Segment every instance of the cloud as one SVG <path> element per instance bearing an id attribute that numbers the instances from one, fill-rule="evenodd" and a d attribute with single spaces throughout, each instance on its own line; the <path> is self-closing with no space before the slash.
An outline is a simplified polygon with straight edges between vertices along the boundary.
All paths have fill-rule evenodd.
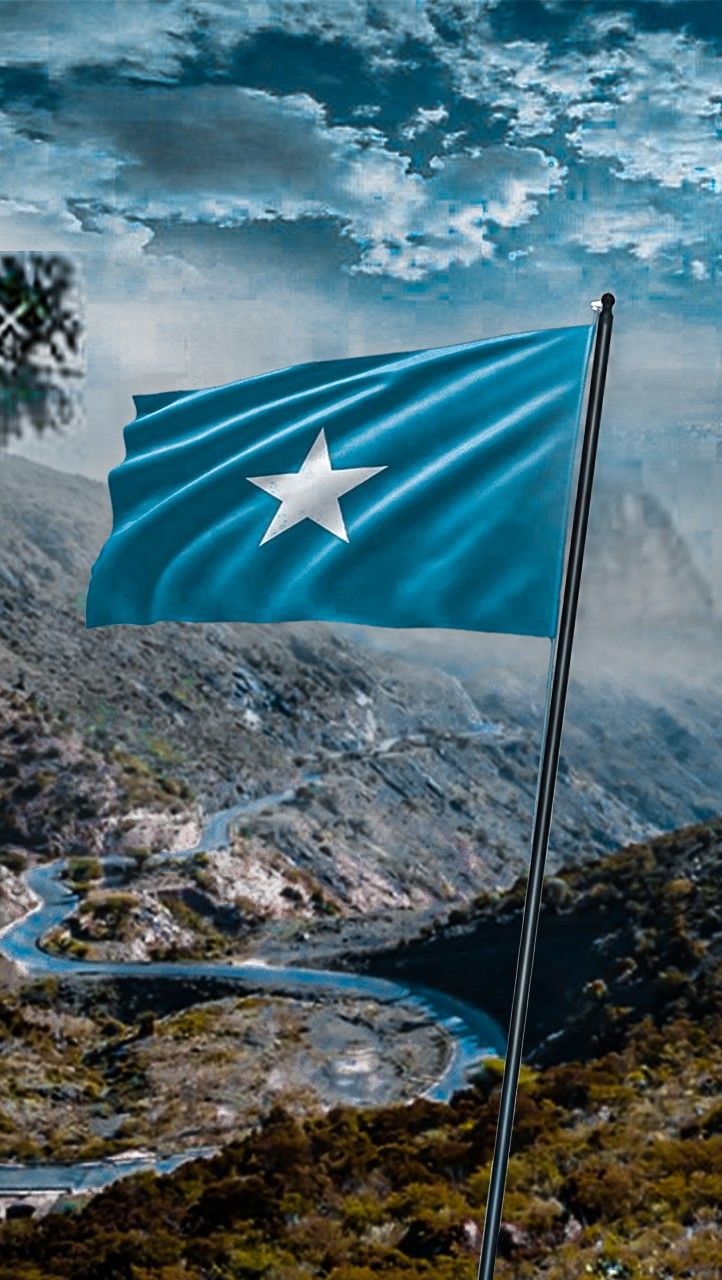
<path id="1" fill-rule="evenodd" d="M 568 243 L 596 253 L 622 251 L 643 262 L 658 261 L 703 240 L 711 215 L 707 201 L 721 190 L 719 61 L 711 44 L 674 31 L 644 31 L 626 7 L 579 6 L 562 42 L 554 36 L 555 26 L 500 37 L 504 4 L 459 5 L 446 0 L 295 0 L 258 0 L 241 7 L 233 0 L 85 0 L 81 6 L 26 0 L 3 5 L 5 63 L 15 67 L 44 64 L 59 100 L 52 113 L 19 108 L 1 124 L 11 159 L 0 178 L 3 199 L 52 209 L 63 224 L 99 228 L 104 218 L 228 227 L 273 220 L 326 219 L 357 249 L 354 271 L 416 281 L 461 265 L 543 251 L 544 204 L 564 185 L 585 189 L 589 174 L 604 173 L 607 211 L 614 204 L 615 220 L 589 208 L 569 223 Z M 262 44 L 273 33 L 304 38 L 309 77 L 303 93 L 233 84 L 236 53 L 251 38 Z M 356 50 L 367 73 L 354 105 L 352 84 L 342 86 L 348 100 L 340 119 L 325 99 L 333 96 L 329 60 L 341 41 Z M 686 197 L 696 191 L 701 203 L 681 209 L 664 195 Z M 640 207 L 651 187 L 660 195 L 651 208 Z M 556 235 L 565 235 L 566 219 L 557 215 Z M 706 264 L 708 256 L 702 243 L 694 259 Z"/>
<path id="2" fill-rule="evenodd" d="M 720 146 L 720 84 L 720 60 L 701 58 L 690 42 L 681 37 L 673 39 L 649 37 L 667 56 L 655 58 L 651 49 L 647 61 L 637 63 L 632 84 L 608 100 L 574 104 L 573 113 L 579 122 L 567 137 L 582 159 L 605 159 L 613 172 L 626 181 L 652 180 L 662 187 L 676 189 L 689 184 L 719 193 L 722 189 L 722 152 Z"/>
<path id="3" fill-rule="evenodd" d="M 90 230 L 109 215 L 147 224 L 165 221 L 230 227 L 250 222 L 321 217 L 337 221 L 340 232 L 358 247 L 356 270 L 408 280 L 493 257 L 495 230 L 520 226 L 535 216 L 540 201 L 558 187 L 564 170 L 538 148 L 498 145 L 439 160 L 430 179 L 411 171 L 406 158 L 387 148 L 379 130 L 327 125 L 324 109 L 307 95 L 278 96 L 228 85 L 142 88 L 122 84 L 100 89 L 94 86 L 76 90 L 60 122 L 46 122 L 55 133 L 54 142 L 33 142 L 19 135 L 11 140 L 18 155 L 14 179 L 0 179 L 0 191 L 7 197 L 22 190 L 54 206 L 64 220 L 71 208 Z"/>
<path id="4" fill-rule="evenodd" d="M 412 140 L 417 137 L 428 132 L 433 126 L 441 125 L 448 120 L 448 109 L 441 104 L 434 108 L 419 107 L 410 122 L 404 126 L 401 132 L 404 139 Z"/>
<path id="5" fill-rule="evenodd" d="M 84 0 L 80 3 L 59 3 L 55 0 L 4 0 L 2 7 L 3 44 L 3 63 L 15 66 L 44 65 L 54 77 L 62 77 L 69 69 L 84 66 L 102 67 L 110 65 L 146 76 L 163 78 L 177 74 L 181 50 L 178 38 L 189 38 L 195 23 L 193 6 L 185 3 L 158 3 L 153 0 Z"/>
<path id="6" fill-rule="evenodd" d="M 712 45 L 677 32 L 634 31 L 631 16 L 622 11 L 585 15 L 581 7 L 574 40 L 560 50 L 547 40 L 490 41 L 484 29 L 468 29 L 462 50 L 446 52 L 459 91 L 490 104 L 509 114 L 509 138 L 518 142 L 552 136 L 584 160 L 607 160 L 611 174 L 630 181 L 650 179 L 662 187 L 679 188 L 683 183 L 722 191 L 722 154 L 719 146 L 722 123 L 722 61 Z"/>
<path id="7" fill-rule="evenodd" d="M 594 253 L 604 254 L 621 249 L 627 250 L 640 261 L 649 263 L 664 251 L 670 251 L 700 241 L 699 228 L 686 228 L 678 218 L 649 205 L 627 208 L 616 205 L 612 212 L 601 199 L 597 207 L 586 210 L 579 227 L 569 234 L 569 240 Z"/>
<path id="8" fill-rule="evenodd" d="M 258 0 L 240 5 L 237 0 L 84 0 L 61 4 L 54 0 L 2 0 L 3 63 L 18 66 L 44 64 L 57 79 L 80 67 L 115 67 L 123 73 L 150 79 L 176 79 L 183 61 L 202 47 L 211 55 L 217 67 L 226 67 L 237 41 L 274 27 L 290 35 L 312 36 L 319 40 L 345 39 L 364 48 L 367 55 L 379 62 L 387 61 L 394 48 L 409 37 L 429 43 L 437 35 L 424 5 L 414 0 L 381 0 L 371 11 L 357 0 Z"/>

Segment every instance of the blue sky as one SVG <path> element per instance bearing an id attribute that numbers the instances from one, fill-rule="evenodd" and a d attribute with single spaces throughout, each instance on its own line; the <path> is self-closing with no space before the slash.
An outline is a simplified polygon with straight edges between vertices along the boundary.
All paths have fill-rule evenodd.
<path id="1" fill-rule="evenodd" d="M 719 572 L 719 526 L 711 528 L 720 474 L 718 276 L 721 260 L 722 7 L 713 2 L 580 3 L 557 0 L 291 0 L 77 0 L 0 2 L 3 41 L 0 77 L 0 233 L 6 249 L 61 249 L 78 259 L 85 282 L 88 328 L 87 425 L 72 438 L 21 445 L 24 453 L 53 465 L 102 477 L 122 455 L 121 429 L 134 392 L 214 384 L 305 359 L 456 342 L 503 332 L 588 321 L 590 300 L 611 287 L 619 300 L 602 467 L 633 464 L 672 505 L 709 577 Z"/>

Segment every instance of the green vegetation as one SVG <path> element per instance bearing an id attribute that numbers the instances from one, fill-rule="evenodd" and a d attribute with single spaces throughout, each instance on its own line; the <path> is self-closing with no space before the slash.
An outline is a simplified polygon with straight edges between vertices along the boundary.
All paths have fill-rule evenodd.
<path id="1" fill-rule="evenodd" d="M 579 1019 L 601 1045 L 589 1058 L 526 1068 L 522 1075 L 498 1269 L 500 1280 L 717 1280 L 722 1271 L 722 975 L 717 907 L 722 824 L 704 824 L 563 874 L 553 911 L 595 913 L 600 971 L 591 982 L 569 974 L 580 986 Z M 115 1185 L 83 1209 L 35 1222 L 9 1222 L 0 1232 L 0 1280 L 301 1280 L 471 1280 L 478 1251 L 498 1104 L 501 1062 L 490 1059 L 474 1085 L 447 1105 L 427 1101 L 363 1111 L 338 1108 L 302 1119 L 276 1106 L 257 1127 L 210 1162 L 195 1162 L 162 1179 L 147 1174 Z M 148 1082 L 129 1052 L 130 1031 L 112 1027 L 105 1051 L 82 1059 L 88 1072 L 109 1061 L 125 1107 L 142 1104 Z M 132 1032 L 152 1038 L 156 1047 L 178 1040 L 185 1055 L 217 1026 L 219 1007 L 193 1008 Z M 16 1006 L 8 1005 L 0 1019 L 0 1043 L 25 1036 L 42 1058 L 50 1034 Z M 12 1128 L 21 1078 L 16 1070 L 0 1097 L 0 1153 Z M 516 918 L 519 888 L 495 903 L 477 904 L 476 910 Z M 132 1125 L 124 1125 L 115 1141 L 130 1140 Z M 53 999 L 40 993 L 38 1007 L 49 1008 Z"/>
<path id="2" fill-rule="evenodd" d="M 340 1108 L 300 1121 L 277 1107 L 258 1129 L 210 1162 L 196 1162 L 164 1180 L 144 1175 L 114 1186 L 81 1211 L 32 1223 L 9 1223 L 2 1231 L 1 1280 L 198 1280 L 264 1276 L 278 1280 L 376 1280 L 470 1280 L 478 1247 L 498 1099 L 497 1069 L 448 1106 L 426 1102 L 362 1112 Z M 511 1162 L 499 1278 L 568 1280 L 580 1276 L 645 1280 L 651 1277 L 713 1279 L 722 1265 L 722 1137 L 716 1093 L 722 1083 L 721 1026 L 680 1019 L 661 1031 L 646 1019 L 622 1050 L 587 1063 L 569 1063 L 526 1075 L 520 1092 L 514 1154 Z M 174 1018 L 172 1035 L 194 1034 L 195 1011 Z"/>
<path id="3" fill-rule="evenodd" d="M 0 864 L 15 874 L 20 875 L 27 869 L 28 863 L 27 855 L 21 850 L 15 849 L 4 849 L 0 851 Z"/>
<path id="4" fill-rule="evenodd" d="M 87 932 L 94 940 L 123 938 L 132 913 L 139 901 L 137 895 L 127 892 L 113 891 L 86 897 L 79 910 L 78 923 L 80 929 Z"/>
<path id="5" fill-rule="evenodd" d="M 88 828 L 97 821 L 107 803 L 102 761 L 89 749 L 79 747 L 60 720 L 52 715 L 39 699 L 16 690 L 3 689 L 0 699 L 0 839 L 15 858 L 24 850 L 45 857 L 55 857 L 80 851 Z"/>
<path id="6" fill-rule="evenodd" d="M 232 942 L 215 927 L 212 920 L 190 906 L 179 896 L 168 894 L 164 896 L 164 904 L 179 923 L 194 935 L 192 942 L 186 945 L 173 944 L 157 946 L 153 952 L 153 960 L 199 960 L 217 958 L 233 950 Z"/>
<path id="7" fill-rule="evenodd" d="M 44 938 L 43 947 L 49 953 L 55 955 L 65 955 L 74 959 L 80 960 L 88 957 L 89 947 L 86 941 L 76 937 L 62 926 L 57 926 Z"/>
<path id="8" fill-rule="evenodd" d="M 113 709 L 99 710 L 94 722 L 97 750 L 85 741 L 37 697 L 18 690 L 0 689 L 0 835 L 2 864 L 15 870 L 24 851 L 40 858 L 80 857 L 117 846 L 119 814 L 122 830 L 128 810 L 143 808 L 176 813 L 186 810 L 192 798 L 187 783 L 165 775 L 166 762 L 156 751 L 151 765 L 114 747 L 104 747 L 111 728 L 104 729 Z"/>
<path id="9" fill-rule="evenodd" d="M 104 1090 L 102 1071 L 90 1059 L 99 1041 L 99 1028 L 89 1019 L 58 1011 L 58 984 L 54 978 L 25 989 L 23 996 L 6 994 L 0 1002 L 0 1159 L 34 1160 L 89 1159 L 107 1149 L 107 1144 L 98 1141 L 86 1125 L 77 1125 L 78 1110 L 95 1108 Z"/>
<path id="10" fill-rule="evenodd" d="M 70 857 L 63 872 L 63 877 L 75 893 L 86 894 L 92 883 L 102 880 L 103 872 L 102 864 L 98 859 L 86 857 Z"/>
<path id="11" fill-rule="evenodd" d="M 215 882 L 212 874 L 207 870 L 202 867 L 194 866 L 191 872 L 192 877 L 196 885 L 204 892 L 211 895 L 215 892 Z"/>
<path id="12" fill-rule="evenodd" d="M 145 739 L 148 750 L 160 761 L 164 764 L 175 764 L 182 763 L 185 759 L 184 755 L 178 748 L 168 741 L 155 735 L 148 735 Z"/>
<path id="13" fill-rule="evenodd" d="M 147 846 L 133 846 L 125 845 L 123 851 L 124 856 L 133 859 L 136 863 L 136 873 L 141 873 L 147 860 L 152 854 L 152 850 Z"/>
<path id="14" fill-rule="evenodd" d="M 159 1030 L 162 1036 L 175 1040 L 184 1041 L 203 1036 L 209 1032 L 217 1029 L 221 1020 L 218 1008 L 212 1005 L 190 1007 L 163 1022 Z"/>
<path id="15" fill-rule="evenodd" d="M 193 797 L 190 789 L 184 781 L 169 777 L 158 766 L 148 764 L 138 756 L 115 746 L 109 750 L 109 757 L 122 771 L 122 783 L 128 805 L 133 808 L 159 806 L 174 808 L 173 802 L 190 802 Z M 163 764 L 177 763 L 181 758 L 172 746 L 155 739 L 149 739 L 147 744 L 154 757 Z"/>
<path id="16" fill-rule="evenodd" d="M 341 909 L 337 903 L 326 895 L 320 887 L 311 894 L 311 903 L 316 914 L 335 916 L 341 914 Z"/>

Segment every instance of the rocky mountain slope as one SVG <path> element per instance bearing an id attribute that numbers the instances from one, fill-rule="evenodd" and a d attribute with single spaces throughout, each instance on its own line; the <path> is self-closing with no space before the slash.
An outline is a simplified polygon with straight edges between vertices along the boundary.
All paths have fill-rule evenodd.
<path id="1" fill-rule="evenodd" d="M 238 993 L 238 987 L 208 982 L 205 990 L 159 982 L 150 993 L 146 984 L 136 984 L 141 1012 L 129 1013 L 123 984 L 74 981 L 34 983 L 0 999 L 0 1161 L 78 1163 L 145 1148 L 163 1154 L 220 1145 L 245 1132 L 279 1101 L 298 1113 L 341 1104 L 374 1105 L 410 1099 L 437 1080 L 451 1051 L 447 1033 L 417 1010 L 360 998 L 333 999 Z M 170 1012 L 155 1009 L 169 1000 Z"/>
<path id="2" fill-rule="evenodd" d="M 537 1062 L 548 1063 L 615 1049 L 644 1016 L 661 1024 L 683 1013 L 699 1017 L 722 1015 L 722 933 L 719 928 L 719 860 L 722 849 L 722 822 L 718 819 L 631 845 L 595 861 L 565 867 L 546 881 L 537 945 L 534 982 L 526 1035 L 527 1055 Z M 496 1018 L 503 1019 L 511 1001 L 525 888 L 523 879 L 501 896 L 484 892 L 466 909 L 456 909 L 451 919 L 428 930 L 426 939 L 374 956 L 368 967 L 397 981 L 426 982 L 485 1007 Z"/>
<path id="3" fill-rule="evenodd" d="M 15 458 L 5 458 L 0 476 L 0 699 L 27 696 L 59 718 L 68 742 L 49 763 L 40 745 L 37 772 L 61 773 L 69 811 L 83 793 L 76 773 L 66 767 L 74 752 L 85 752 L 98 793 L 83 821 L 89 851 L 98 848 L 98 820 L 112 808 L 126 817 L 134 802 L 126 790 L 129 777 L 171 781 L 175 795 L 155 796 L 160 807 L 211 810 L 245 797 L 294 788 L 294 801 L 256 816 L 233 836 L 249 864 L 232 886 L 235 896 L 267 895 L 278 863 L 311 878 L 323 900 L 343 913 L 401 908 L 425 909 L 471 897 L 481 887 L 508 884 L 525 864 L 541 717 L 538 684 L 503 682 L 491 667 L 458 663 L 451 635 L 429 660 L 407 646 L 409 656 L 381 650 L 351 632 L 318 624 L 270 627 L 235 625 L 122 627 L 86 632 L 82 606 L 90 567 L 107 533 L 110 517 L 105 487 Z M 590 856 L 654 829 L 714 812 L 722 769 L 711 745 L 722 728 L 722 715 L 703 690 L 662 710 L 648 697 L 598 689 L 594 696 L 582 682 L 572 699 L 556 814 L 551 866 L 566 856 Z M 670 543 L 671 571 L 677 572 L 684 549 L 661 522 L 653 552 Z M 709 608 L 701 585 L 689 574 L 689 588 L 702 614 Z M 3 803 L 17 806 L 17 781 L 4 780 Z M 590 560 L 589 575 L 610 575 L 609 563 Z M 19 843 L 35 851 L 39 841 L 29 827 Z M 263 884 L 254 890 L 251 871 L 264 867 Z M 632 526 L 647 527 L 637 507 Z M 223 900 L 222 874 L 214 891 Z"/>
<path id="4" fill-rule="evenodd" d="M 546 1015 L 560 1033 L 552 1063 L 523 1067 L 497 1268 L 500 1280 L 565 1280 L 582 1274 L 601 1280 L 690 1280 L 717 1280 L 722 1262 L 722 1161 L 720 947 L 717 908 L 722 829 L 718 821 L 676 833 L 560 874 L 543 928 L 565 919 L 592 966 L 569 964 L 548 974 L 543 955 L 538 976 L 555 986 L 558 1002 L 547 1002 Z M 359 1110 L 341 1106 L 303 1118 L 275 1106 L 259 1125 L 210 1161 L 192 1162 L 165 1179 L 145 1175 L 116 1184 L 80 1211 L 49 1215 L 40 1222 L 9 1222 L 0 1229 L 0 1278 L 19 1280 L 90 1280 L 98 1275 L 205 1279 L 211 1269 L 220 1280 L 252 1275 L 302 1280 L 310 1275 L 339 1280 L 454 1280 L 472 1273 L 478 1255 L 498 1107 L 501 1063 L 491 1059 L 480 1071 L 478 1082 L 445 1105 L 419 1099 L 408 1105 Z M 476 963 L 489 965 L 488 930 L 518 935 L 519 892 L 477 908 Z M 157 1034 L 181 1036 L 189 1015 L 166 1019 Z"/>

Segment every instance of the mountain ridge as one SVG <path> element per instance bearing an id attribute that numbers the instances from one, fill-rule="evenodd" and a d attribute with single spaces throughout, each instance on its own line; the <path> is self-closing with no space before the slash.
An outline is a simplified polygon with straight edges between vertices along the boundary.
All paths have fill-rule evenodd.
<path id="1" fill-rule="evenodd" d="M 90 566 L 109 528 L 110 514 L 104 485 L 10 457 L 0 474 L 0 676 L 7 699 L 13 690 L 37 697 L 99 757 L 139 761 L 154 776 L 169 775 L 187 790 L 187 802 L 209 812 L 243 797 L 294 789 L 297 800 L 249 822 L 245 836 L 252 862 L 269 880 L 279 858 L 316 883 L 322 900 L 332 900 L 343 914 L 402 908 L 438 909 L 487 887 L 509 884 L 526 864 L 541 723 L 540 688 L 489 667 L 456 669 L 452 633 L 422 662 L 414 648 L 415 635 L 395 636 L 396 653 L 373 647 L 350 629 L 315 623 L 271 626 L 161 624 L 85 631 L 81 607 Z M 705 695 L 673 706 L 663 735 L 657 706 L 625 691 L 591 693 L 579 682 L 572 689 L 560 779 L 550 860 L 588 857 L 666 826 L 710 816 L 720 780 L 709 748 L 722 724 Z M 684 772 L 670 752 L 671 740 L 684 743 Z M 324 786 L 303 790 L 304 778 L 315 771 Z M 626 787 L 625 774 L 634 771 L 634 785 Z M 615 747 L 600 754 L 599 740 Z"/>

